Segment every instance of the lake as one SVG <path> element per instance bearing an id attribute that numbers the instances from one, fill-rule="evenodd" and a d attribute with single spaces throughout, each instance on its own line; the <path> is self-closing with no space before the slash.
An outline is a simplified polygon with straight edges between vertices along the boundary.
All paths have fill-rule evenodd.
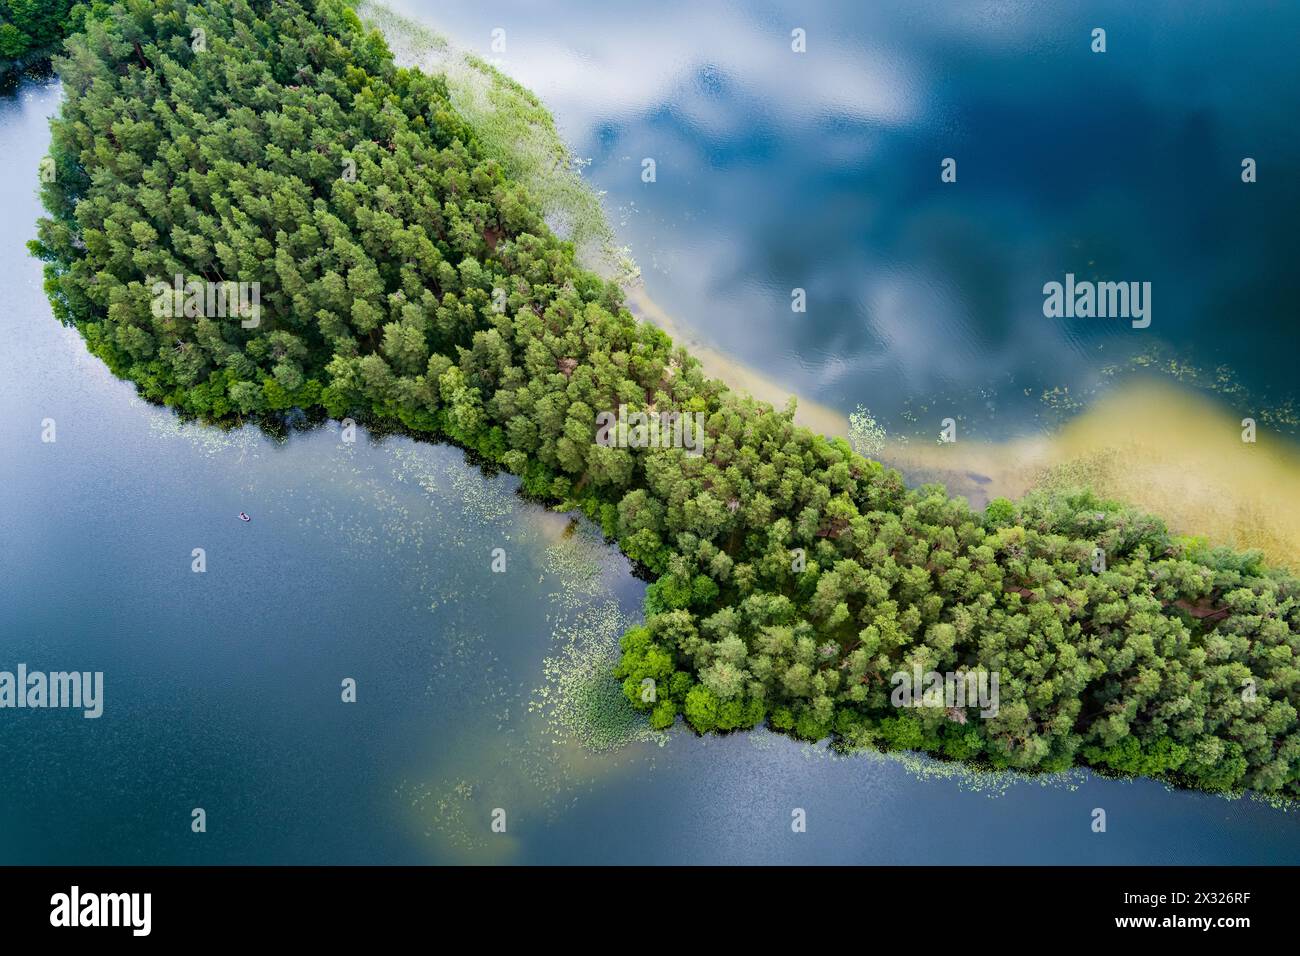
<path id="1" fill-rule="evenodd" d="M 59 99 L 58 83 L 30 81 L 0 99 L 0 184 L 9 227 L 0 238 L 0 275 L 12 295 L 0 317 L 9 352 L 1 381 L 0 669 L 103 671 L 104 716 L 88 721 L 78 711 L 0 710 L 0 863 L 1300 863 L 1300 817 L 1251 799 L 1231 800 L 1077 773 L 1049 780 L 980 776 L 930 761 L 869 755 L 846 758 L 766 732 L 702 739 L 682 730 L 655 736 L 591 684 L 645 593 L 623 559 L 567 518 L 521 501 L 510 476 L 484 476 L 455 449 L 359 434 L 350 444 L 334 422 L 275 440 L 250 427 L 232 432 L 187 423 L 142 402 L 53 320 L 25 241 L 34 235 L 36 170 Z M 963 419 L 989 437 L 1033 433 L 1049 419 L 1036 387 L 1101 388 L 1103 372 L 1160 342 L 1193 364 L 1231 365 L 1234 384 L 1286 407 L 1295 281 L 1279 231 L 1298 206 L 1281 170 L 1297 158 L 1287 88 L 1254 100 L 1269 76 L 1294 77 L 1284 38 L 1296 15 L 1278 10 L 1251 22 L 1249 63 L 1216 15 L 1179 16 L 1180 32 L 1141 27 L 1115 6 L 1104 75 L 1085 79 L 1088 24 L 1019 16 L 1034 5 L 988 4 L 942 18 L 931 5 L 844 7 L 792 18 L 778 7 L 668 5 L 652 17 L 587 2 L 541 16 L 527 6 L 440 8 L 427 22 L 468 44 L 503 25 L 509 34 L 502 66 L 541 95 L 607 197 L 616 232 L 642 266 L 648 292 L 703 341 L 839 410 L 866 404 L 891 431 L 922 427 L 920 406 L 986 392 Z M 1053 327 L 1041 314 L 1041 284 L 1091 261 L 1157 288 L 1151 329 Z M 960 157 L 956 206 L 937 193 L 940 155 Z M 805 74 L 783 59 L 793 25 L 807 28 Z M 1239 183 L 1240 140 L 1261 157 L 1261 183 Z M 791 287 L 809 290 L 808 314 L 789 312 Z M 659 156 L 657 182 L 640 182 L 641 158 Z M 1231 303 L 1248 303 L 1252 320 L 1224 318 Z M 807 833 L 791 832 L 793 809 L 807 811 Z M 343 679 L 356 680 L 357 702 L 340 701 Z M 1107 832 L 1091 832 L 1094 808 L 1106 810 Z M 191 832 L 193 809 L 206 811 L 207 832 Z M 506 811 L 506 833 L 489 828 L 496 808 Z"/>

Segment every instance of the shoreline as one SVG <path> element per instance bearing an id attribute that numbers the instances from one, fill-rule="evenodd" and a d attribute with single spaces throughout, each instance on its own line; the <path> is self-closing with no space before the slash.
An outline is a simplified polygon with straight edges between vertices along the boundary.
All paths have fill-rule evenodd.
<path id="1" fill-rule="evenodd" d="M 1272 566 L 1300 569 L 1300 506 L 1291 490 L 1300 486 L 1300 447 L 1291 437 L 1261 427 L 1255 444 L 1241 442 L 1240 416 L 1225 403 L 1192 387 L 1153 373 L 1135 377 L 1113 387 L 1054 430 L 999 442 L 965 440 L 945 445 L 889 435 L 879 453 L 870 456 L 903 473 L 910 486 L 937 481 L 981 511 L 993 497 L 1019 500 L 1032 491 L 1087 486 L 1104 498 L 1119 500 L 1160 516 L 1174 533 L 1199 536 L 1213 545 L 1262 550 Z M 698 359 L 706 374 L 779 409 L 791 396 L 798 399 L 795 422 L 829 437 L 848 437 L 850 421 L 843 411 L 803 398 L 766 373 L 739 362 L 703 342 L 652 299 L 641 282 L 625 287 L 627 306 L 635 317 L 657 326 Z"/>
<path id="2" fill-rule="evenodd" d="M 763 372 L 741 363 L 694 337 L 690 329 L 678 322 L 652 299 L 641 283 L 624 288 L 627 307 L 634 317 L 657 327 L 670 336 L 675 347 L 685 348 L 697 360 L 706 375 L 721 380 L 734 391 L 747 394 L 780 410 L 792 396 L 797 399 L 795 422 L 828 437 L 848 437 L 849 425 L 847 415 L 835 409 L 800 396 Z"/>
<path id="3" fill-rule="evenodd" d="M 1239 549 L 1261 549 L 1271 565 L 1293 569 L 1300 565 L 1300 505 L 1293 492 L 1300 484 L 1300 448 L 1288 437 L 1260 428 L 1255 444 L 1241 441 L 1241 414 L 1185 386 L 1156 377 L 1129 381 L 1109 391 L 1053 432 L 1001 442 L 960 441 L 952 444 L 891 443 L 880 457 L 912 478 L 946 483 L 950 492 L 981 506 L 993 497 L 1020 498 L 1031 491 L 1087 486 L 1103 497 L 1118 499 L 1161 517 L 1172 531 Z"/>

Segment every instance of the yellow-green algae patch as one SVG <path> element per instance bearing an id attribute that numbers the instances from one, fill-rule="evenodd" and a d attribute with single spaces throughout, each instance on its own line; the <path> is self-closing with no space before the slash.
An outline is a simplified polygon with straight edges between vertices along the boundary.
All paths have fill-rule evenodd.
<path id="1" fill-rule="evenodd" d="M 953 493 L 966 495 L 975 502 L 997 496 L 1017 498 L 1036 488 L 1091 487 L 1104 497 L 1123 500 L 1162 517 L 1173 531 L 1240 549 L 1259 548 L 1273 564 L 1296 568 L 1300 560 L 1300 449 L 1291 438 L 1260 424 L 1254 443 L 1243 442 L 1242 412 L 1225 408 L 1208 396 L 1161 378 L 1133 380 L 1102 396 L 1052 434 L 996 443 L 965 439 L 946 445 L 890 443 L 881 458 L 916 478 L 943 481 Z"/>

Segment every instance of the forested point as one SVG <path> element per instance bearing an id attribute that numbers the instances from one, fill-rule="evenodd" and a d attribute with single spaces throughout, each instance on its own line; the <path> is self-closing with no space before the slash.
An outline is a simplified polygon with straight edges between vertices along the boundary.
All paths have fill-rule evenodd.
<path id="1" fill-rule="evenodd" d="M 1299 794 L 1300 584 L 1259 557 L 1172 535 L 1160 519 L 1083 491 L 992 502 L 981 514 L 935 485 L 908 490 L 899 474 L 792 423 L 793 405 L 780 411 L 729 391 L 659 330 L 632 319 L 618 287 L 577 266 L 573 247 L 548 231 L 529 195 L 482 152 L 439 78 L 395 66 L 384 40 L 340 0 L 130 0 L 96 8 L 57 63 L 66 97 L 52 136 L 53 179 L 41 185 L 47 211 L 31 249 L 46 262 L 46 287 L 58 320 L 77 327 L 91 351 L 147 398 L 209 421 L 232 422 L 315 408 L 454 442 L 520 477 L 526 494 L 586 513 L 650 578 L 643 624 L 626 632 L 617 673 L 628 699 L 662 729 L 681 716 L 699 733 L 767 726 L 842 747 L 911 748 L 996 768 L 1055 771 L 1079 764 L 1207 789 Z M 619 408 L 706 414 L 704 455 L 677 449 L 607 447 L 594 441 L 596 414 Z M 891 674 L 916 671 L 999 673 L 998 714 L 981 718 L 978 707 L 893 707 Z M 157 309 L 157 284 L 258 282 L 261 309 L 254 323 L 189 307 Z"/>

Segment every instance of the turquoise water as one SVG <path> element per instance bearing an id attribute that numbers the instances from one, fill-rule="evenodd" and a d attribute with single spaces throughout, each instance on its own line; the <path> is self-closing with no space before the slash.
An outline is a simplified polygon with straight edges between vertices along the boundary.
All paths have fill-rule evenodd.
<path id="1" fill-rule="evenodd" d="M 453 449 L 361 435 L 349 446 L 333 424 L 276 441 L 250 428 L 230 433 L 180 422 L 143 403 L 50 318 L 38 266 L 23 249 L 38 212 L 34 178 L 58 86 L 29 83 L 0 100 L 0 182 L 7 227 L 0 239 L 0 280 L 10 296 L 0 315 L 0 339 L 10 344 L 0 381 L 0 669 L 103 670 L 106 712 L 96 721 L 74 712 L 0 710 L 0 863 L 619 862 L 1119 863 L 1300 862 L 1300 818 L 1256 802 L 1174 792 L 1156 783 L 1103 781 L 1083 773 L 1054 781 L 969 779 L 931 764 L 868 755 L 844 760 L 766 732 L 702 740 L 680 730 L 658 740 L 634 722 L 609 730 L 604 751 L 590 751 L 591 728 L 579 718 L 581 662 L 608 652 L 622 623 L 636 616 L 644 588 L 619 556 L 559 516 L 521 502 L 509 476 L 484 476 Z M 751 183 L 765 165 L 777 183 L 747 204 L 717 194 L 706 218 L 638 199 L 638 212 L 617 215 L 625 199 L 610 191 L 619 237 L 630 244 L 657 298 L 680 295 L 690 320 L 720 302 L 709 336 L 728 348 L 730 296 L 749 281 L 704 254 L 708 234 L 740 264 L 758 242 L 763 200 L 792 202 L 800 182 L 780 184 L 780 113 L 734 162 Z M 688 52 L 658 60 L 635 43 L 677 36 L 666 14 L 656 29 L 625 16 L 623 49 L 647 57 L 622 85 L 587 83 L 633 128 L 644 115 L 629 87 L 690 88 L 700 70 L 688 47 L 708 43 L 687 26 L 679 36 Z M 782 17 L 730 9 L 714 41 L 731 58 L 751 56 L 754 31 L 782 28 Z M 872 266 L 845 251 L 829 217 L 799 253 L 871 279 Z M 613 29 L 616 19 L 551 18 L 544 40 L 574 45 Z M 852 131 L 841 148 L 809 140 L 804 161 L 820 169 L 858 162 Z M 964 26 L 908 17 L 914 35 L 960 45 Z M 733 112 L 718 108 L 698 135 L 744 142 Z M 556 96 L 557 119 L 574 138 L 593 120 Z M 696 196 L 714 195 L 712 165 L 690 161 Z M 818 183 L 808 182 L 812 218 L 839 208 Z M 591 168 L 598 183 L 616 175 L 622 147 Z M 730 280 L 717 287 L 693 285 L 685 264 Z M 783 370 L 782 352 L 756 349 L 757 363 Z M 358 702 L 341 703 L 340 681 L 357 680 Z M 190 832 L 193 808 L 207 810 L 207 833 Z M 849 178 L 839 195 L 877 203 Z M 807 811 L 807 833 L 790 832 L 792 809 Z M 506 810 L 507 833 L 490 832 L 493 809 Z M 1107 833 L 1090 831 L 1096 807 L 1107 810 Z M 507 572 L 491 572 L 492 549 L 505 549 Z M 57 442 L 40 442 L 44 418 L 55 419 Z M 207 572 L 191 571 L 193 548 L 205 548 Z M 510 31 L 511 57 L 529 30 Z M 910 112 L 890 121 L 903 137 Z M 803 340 L 763 333 L 793 349 Z M 873 99 L 871 116 L 894 115 Z M 829 26 L 809 20 L 812 39 Z"/>

